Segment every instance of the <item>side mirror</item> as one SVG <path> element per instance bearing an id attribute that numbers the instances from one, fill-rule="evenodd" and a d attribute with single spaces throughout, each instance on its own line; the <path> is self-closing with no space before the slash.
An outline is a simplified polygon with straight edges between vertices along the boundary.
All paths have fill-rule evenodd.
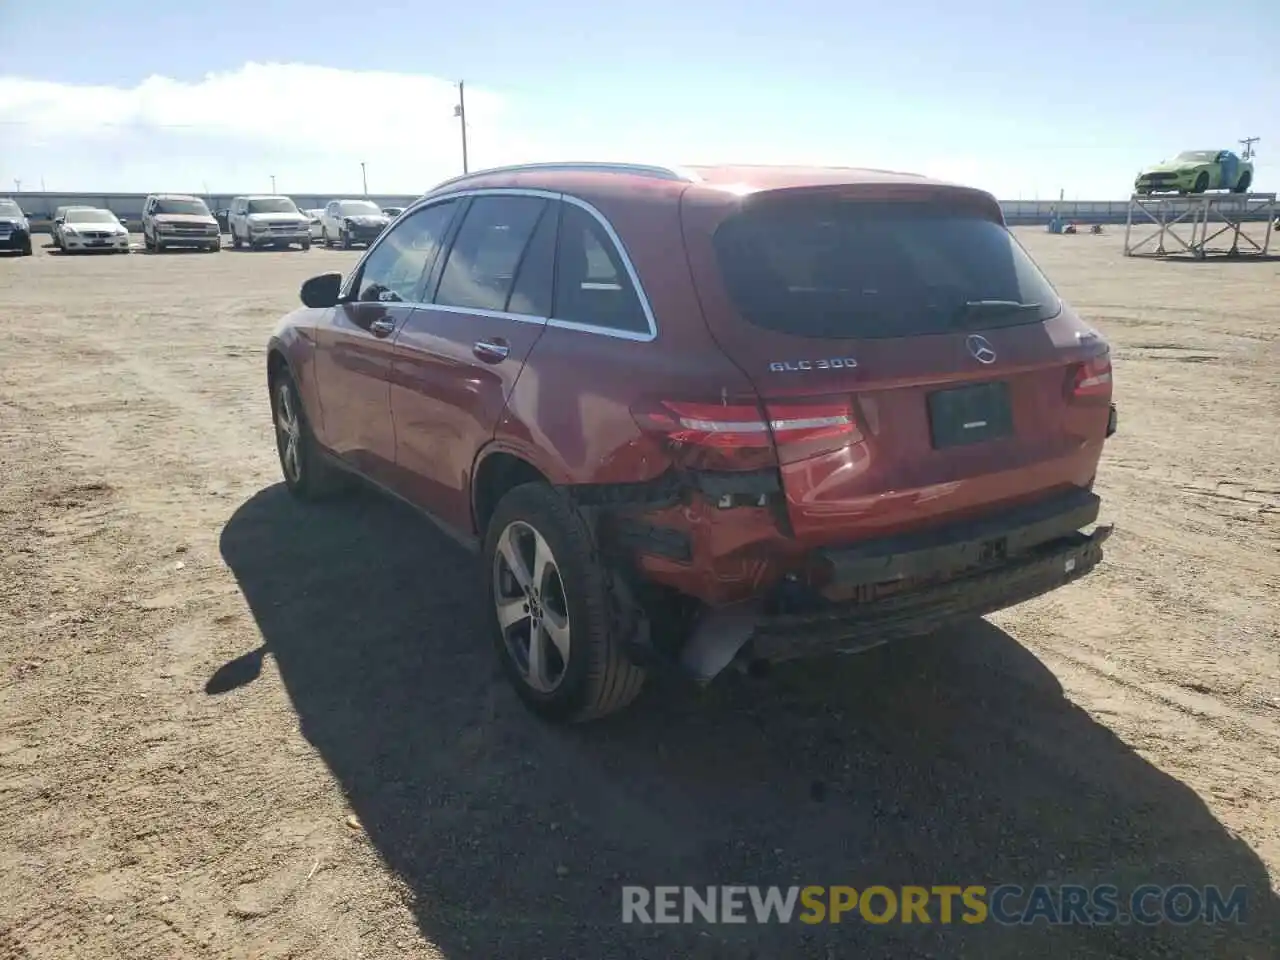
<path id="1" fill-rule="evenodd" d="M 304 305 L 311 308 L 326 308 L 335 306 L 338 302 L 339 294 L 342 282 L 342 277 L 341 273 L 332 272 L 319 275 L 311 278 L 304 282 L 301 288 L 301 300 Z"/>
<path id="2" fill-rule="evenodd" d="M 65 222 L 65 218 L 58 218 L 54 221 L 56 225 L 61 225 Z"/>

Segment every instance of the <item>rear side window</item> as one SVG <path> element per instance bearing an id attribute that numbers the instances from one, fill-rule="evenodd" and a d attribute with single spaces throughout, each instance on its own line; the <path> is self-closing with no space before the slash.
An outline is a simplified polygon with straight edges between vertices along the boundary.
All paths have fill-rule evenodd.
<path id="1" fill-rule="evenodd" d="M 555 319 L 630 333 L 648 333 L 649 324 L 637 294 L 624 267 L 620 253 L 606 231 L 596 218 L 575 204 L 563 203 L 559 234 L 554 313 Z"/>
<path id="2" fill-rule="evenodd" d="M 505 310 L 524 251 L 547 204 L 544 198 L 525 196 L 481 196 L 474 200 L 451 248 L 434 300 L 436 304 L 501 312 Z"/>
<path id="3" fill-rule="evenodd" d="M 767 205 L 737 213 L 719 227 L 713 239 L 726 288 L 739 314 L 756 326 L 804 337 L 877 338 L 933 334 L 1043 321 L 1061 310 L 1057 295 L 1030 258 L 1003 226 L 974 213 L 929 203 L 834 202 L 826 200 Z"/>

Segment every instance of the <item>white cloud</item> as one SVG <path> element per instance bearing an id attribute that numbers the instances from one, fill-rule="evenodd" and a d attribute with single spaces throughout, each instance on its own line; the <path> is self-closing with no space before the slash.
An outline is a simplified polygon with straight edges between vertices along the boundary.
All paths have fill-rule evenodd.
<path id="1" fill-rule="evenodd" d="M 49 189 L 149 190 L 154 189 L 197 189 L 206 182 L 215 190 L 265 189 L 270 174 L 276 175 L 281 190 L 302 191 L 347 188 L 359 183 L 359 162 L 367 161 L 372 192 L 416 192 L 460 171 L 461 157 L 456 85 L 442 78 L 378 71 L 354 71 L 295 63 L 249 63 L 234 71 L 210 74 L 192 83 L 155 75 L 132 87 L 84 86 L 0 76 L 0 178 L 20 177 L 32 187 L 43 177 Z M 501 164 L 537 148 L 503 133 L 503 98 L 484 89 L 466 90 L 471 166 Z"/>

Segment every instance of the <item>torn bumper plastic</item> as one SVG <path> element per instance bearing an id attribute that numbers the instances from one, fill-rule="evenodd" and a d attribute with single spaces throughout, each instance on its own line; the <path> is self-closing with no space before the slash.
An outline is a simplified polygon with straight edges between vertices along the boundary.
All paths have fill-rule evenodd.
<path id="1" fill-rule="evenodd" d="M 983 616 L 1042 595 L 1088 574 L 1103 558 L 1102 544 L 1112 533 L 1112 526 L 1099 526 L 1090 534 L 1074 529 L 1059 533 L 1047 519 L 1005 533 L 1013 541 L 1019 532 L 1037 528 L 1047 536 L 999 559 L 949 576 L 936 573 L 922 583 L 876 599 L 847 602 L 811 602 L 805 610 L 769 614 L 763 604 L 742 604 L 706 611 L 681 654 L 681 666 L 696 679 L 707 682 L 731 663 L 775 662 L 836 652 L 859 652 L 897 639 L 928 634 L 956 621 Z M 893 567 L 920 567 L 926 556 L 936 560 L 938 546 L 894 556 Z M 1062 513 L 1062 523 L 1070 523 L 1084 515 L 1078 509 Z M 948 545 L 949 549 L 965 555 L 973 540 Z"/>

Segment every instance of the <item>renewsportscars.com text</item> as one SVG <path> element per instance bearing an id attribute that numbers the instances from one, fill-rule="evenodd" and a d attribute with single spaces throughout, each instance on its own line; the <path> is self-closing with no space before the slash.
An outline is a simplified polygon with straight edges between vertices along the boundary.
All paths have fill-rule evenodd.
<path id="1" fill-rule="evenodd" d="M 1124 893 L 1115 885 L 1037 885 L 1028 887 L 1005 885 L 870 886 L 860 889 L 850 886 L 654 886 L 623 886 L 622 891 L 622 921 L 626 923 L 657 924 L 702 923 L 815 924 L 848 922 L 922 924 L 1080 925 L 1238 923 L 1246 921 L 1247 891 L 1238 885 L 1226 893 L 1214 886 L 1144 884 Z"/>

